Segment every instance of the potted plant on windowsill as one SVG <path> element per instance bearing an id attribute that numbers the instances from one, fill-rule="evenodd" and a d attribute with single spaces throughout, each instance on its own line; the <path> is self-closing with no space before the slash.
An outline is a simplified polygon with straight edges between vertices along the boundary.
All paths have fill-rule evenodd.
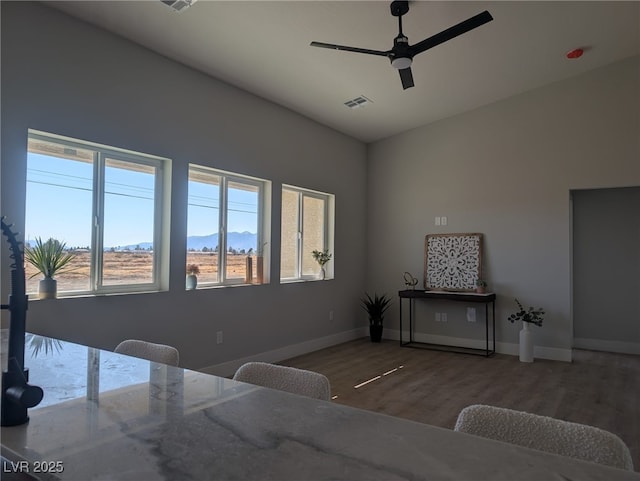
<path id="1" fill-rule="evenodd" d="M 264 284 L 264 259 L 265 249 L 268 242 L 264 242 L 258 249 L 256 253 L 256 284 Z"/>
<path id="2" fill-rule="evenodd" d="M 24 256 L 26 261 L 35 267 L 44 277 L 39 283 L 38 294 L 38 299 L 55 299 L 57 296 L 57 281 L 55 275 L 70 271 L 69 265 L 76 256 L 67 250 L 66 244 L 55 239 L 51 238 L 43 242 L 40 237 L 36 238 L 34 247 L 26 246 Z"/>
<path id="3" fill-rule="evenodd" d="M 197 276 L 200 272 L 198 264 L 189 264 L 187 265 L 186 288 L 188 290 L 192 290 L 196 289 L 198 280 Z"/>
<path id="4" fill-rule="evenodd" d="M 487 282 L 483 279 L 477 279 L 475 285 L 476 283 L 476 293 L 485 293 L 486 291 L 487 286 Z"/>
<path id="5" fill-rule="evenodd" d="M 373 298 L 367 293 L 365 293 L 365 297 L 361 299 L 362 307 L 369 314 L 370 336 L 372 342 L 381 342 L 383 327 L 384 312 L 390 307 L 391 299 L 387 298 L 386 293 L 379 297 L 375 292 Z"/>
<path id="6" fill-rule="evenodd" d="M 525 308 L 516 298 L 515 300 L 518 305 L 519 310 L 509 316 L 508 320 L 512 323 L 518 321 L 522 321 L 522 328 L 519 334 L 519 358 L 521 362 L 533 362 L 533 340 L 529 328 L 529 324 L 533 324 L 538 326 L 542 326 L 544 311 L 542 308 L 537 308 L 531 307 Z"/>
<path id="7" fill-rule="evenodd" d="M 315 250 L 312 251 L 312 255 L 314 259 L 320 266 L 320 277 L 323 281 L 326 276 L 325 265 L 331 260 L 332 254 L 328 253 L 328 249 L 324 249 L 323 251 Z"/>

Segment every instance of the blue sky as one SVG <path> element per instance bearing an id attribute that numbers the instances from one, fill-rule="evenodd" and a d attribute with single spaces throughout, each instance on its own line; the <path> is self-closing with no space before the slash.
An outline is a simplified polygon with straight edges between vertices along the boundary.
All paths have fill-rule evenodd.
<path id="1" fill-rule="evenodd" d="M 72 161 L 42 154 L 28 153 L 28 162 L 25 241 L 40 237 L 44 239 L 52 237 L 65 242 L 69 247 L 84 247 L 91 245 L 93 170 L 93 165 L 88 162 Z M 153 175 L 120 168 L 107 167 L 105 173 L 106 190 L 105 201 L 105 247 L 114 247 L 152 241 L 153 223 Z M 196 182 L 189 182 L 189 202 L 188 235 L 209 235 L 217 231 L 218 221 L 218 209 L 213 200 L 219 198 L 218 186 Z M 256 215 L 257 197 L 256 193 L 238 189 L 229 189 L 229 232 L 256 232 Z"/>

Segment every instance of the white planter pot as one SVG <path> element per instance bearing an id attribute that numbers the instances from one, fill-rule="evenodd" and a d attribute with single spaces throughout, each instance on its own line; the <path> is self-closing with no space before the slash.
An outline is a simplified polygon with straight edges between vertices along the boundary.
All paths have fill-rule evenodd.
<path id="1" fill-rule="evenodd" d="M 193 275 L 187 275 L 186 278 L 186 289 L 188 290 L 192 290 L 196 289 L 197 283 L 197 276 L 192 274 Z"/>
<path id="2" fill-rule="evenodd" d="M 533 362 L 533 340 L 532 333 L 529 327 L 529 323 L 522 321 L 522 328 L 519 334 L 519 358 L 521 362 Z"/>
<path id="3" fill-rule="evenodd" d="M 50 278 L 45 278 L 40 280 L 38 290 L 38 299 L 55 299 L 57 296 L 57 280 Z"/>

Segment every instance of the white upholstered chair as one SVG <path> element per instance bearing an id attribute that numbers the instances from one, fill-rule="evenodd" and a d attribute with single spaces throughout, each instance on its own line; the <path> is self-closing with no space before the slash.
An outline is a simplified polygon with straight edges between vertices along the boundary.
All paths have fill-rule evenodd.
<path id="1" fill-rule="evenodd" d="M 311 371 L 284 366 L 261 362 L 250 362 L 241 366 L 236 372 L 233 378 L 234 380 L 262 386 L 327 401 L 331 399 L 330 384 L 328 378 L 322 374 Z"/>
<path id="2" fill-rule="evenodd" d="M 607 431 L 591 426 L 504 408 L 484 405 L 472 405 L 463 409 L 459 414 L 454 430 L 526 447 L 633 471 L 633 463 L 628 447 L 619 437 Z"/>
<path id="3" fill-rule="evenodd" d="M 173 366 L 178 366 L 179 362 L 179 351 L 174 347 L 168 345 L 153 343 L 141 340 L 130 339 L 123 341 L 115 347 L 114 352 L 148 360 Z"/>

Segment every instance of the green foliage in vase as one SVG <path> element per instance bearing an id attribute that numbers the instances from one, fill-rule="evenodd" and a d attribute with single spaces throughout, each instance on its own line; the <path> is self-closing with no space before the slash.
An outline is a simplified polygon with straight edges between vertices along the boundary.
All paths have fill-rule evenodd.
<path id="1" fill-rule="evenodd" d="M 54 278 L 55 275 L 70 270 L 69 265 L 76 255 L 66 250 L 66 244 L 55 239 L 51 238 L 44 242 L 38 237 L 35 241 L 35 247 L 25 247 L 24 257 L 26 261 L 33 265 L 46 278 Z"/>
<path id="2" fill-rule="evenodd" d="M 519 310 L 515 313 L 511 314 L 508 319 L 512 324 L 516 321 L 522 321 L 534 324 L 538 326 L 542 326 L 544 311 L 542 308 L 537 308 L 531 307 L 525 308 L 516 298 L 515 300 L 519 307 Z"/>
<path id="3" fill-rule="evenodd" d="M 312 251 L 312 255 L 313 257 L 316 261 L 322 267 L 331 260 L 332 254 L 328 253 L 328 249 L 324 249 L 323 251 L 315 250 Z"/>

